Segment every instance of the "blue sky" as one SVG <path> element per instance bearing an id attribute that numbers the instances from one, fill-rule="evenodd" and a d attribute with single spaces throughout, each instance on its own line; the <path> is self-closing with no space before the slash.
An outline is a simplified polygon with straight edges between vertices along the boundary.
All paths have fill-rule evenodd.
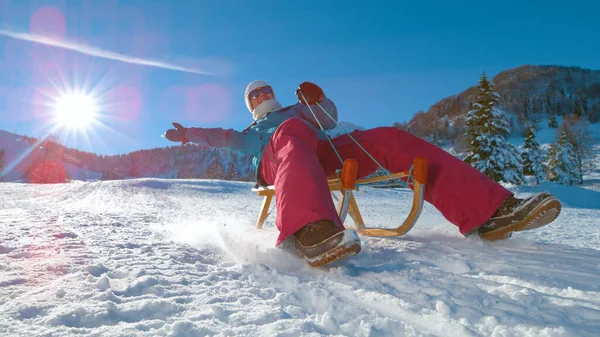
<path id="1" fill-rule="evenodd" d="M 439 1 L 253 0 L 107 1 L 42 1 L 0 0 L 0 58 L 0 129 L 40 138 L 51 129 L 67 146 L 101 154 L 114 154 L 173 145 L 161 136 L 174 120 L 186 126 L 242 129 L 253 120 L 243 100 L 244 89 L 251 80 L 260 79 L 270 82 L 283 105 L 295 104 L 294 89 L 302 81 L 311 81 L 321 86 L 338 107 L 340 119 L 370 128 L 409 120 L 416 111 L 424 110 L 437 101 L 476 84 L 483 70 L 492 76 L 503 70 L 526 64 L 552 64 L 600 69 L 600 20 L 596 19 L 600 8 L 596 1 L 507 1 L 501 2 Z M 98 121 L 84 132 L 52 129 L 52 108 L 47 105 L 66 87 L 93 91 L 100 106 Z M 90 54 L 123 55 L 141 60 L 161 61 L 160 66 L 142 65 L 45 45 L 27 39 L 33 36 L 44 36 L 95 50 Z M 164 65 L 200 70 L 201 74 L 163 68 Z"/>

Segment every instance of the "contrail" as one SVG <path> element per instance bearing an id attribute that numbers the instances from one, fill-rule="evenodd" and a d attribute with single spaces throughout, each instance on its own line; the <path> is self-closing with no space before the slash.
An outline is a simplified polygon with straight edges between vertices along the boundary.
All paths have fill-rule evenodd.
<path id="1" fill-rule="evenodd" d="M 27 33 L 22 33 L 1 29 L 0 30 L 0 35 L 15 39 L 42 44 L 54 47 L 61 48 L 77 52 L 83 54 L 122 62 L 159 68 L 183 72 L 206 75 L 211 75 L 210 72 L 194 68 L 185 67 L 177 65 L 154 60 L 144 59 L 132 56 L 117 53 L 110 51 L 100 49 L 95 47 L 78 44 L 71 42 L 40 35 Z"/>

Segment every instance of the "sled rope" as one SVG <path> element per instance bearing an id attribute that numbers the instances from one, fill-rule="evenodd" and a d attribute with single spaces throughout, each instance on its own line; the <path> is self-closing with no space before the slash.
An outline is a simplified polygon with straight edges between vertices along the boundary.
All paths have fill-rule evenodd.
<path id="1" fill-rule="evenodd" d="M 381 165 L 356 139 L 321 106 L 319 102 L 315 102 L 316 105 L 354 142 L 373 162 L 377 164 L 382 171 L 392 179 L 390 180 L 401 185 L 408 188 L 410 183 L 412 183 L 413 179 L 412 172 L 414 167 L 414 163 L 410 168 L 406 183 L 403 181 L 394 177 L 392 173 Z M 326 134 L 326 132 L 323 127 L 307 100 L 299 86 L 298 90 L 300 93 L 304 102 L 309 109 L 320 128 L 326 136 L 327 139 L 343 166 L 344 161 L 333 143 L 330 136 Z M 337 170 L 338 176 L 340 170 Z"/>
<path id="2" fill-rule="evenodd" d="M 330 137 L 326 134 L 324 129 L 322 125 L 313 110 L 308 103 L 308 102 L 301 89 L 299 87 L 298 89 L 299 91 L 302 96 L 303 99 L 313 116 L 317 122 L 320 128 L 325 134 L 328 141 L 342 164 L 342 166 L 344 162 L 341 156 L 335 147 Z M 321 107 L 326 114 L 331 118 L 331 116 Z"/>

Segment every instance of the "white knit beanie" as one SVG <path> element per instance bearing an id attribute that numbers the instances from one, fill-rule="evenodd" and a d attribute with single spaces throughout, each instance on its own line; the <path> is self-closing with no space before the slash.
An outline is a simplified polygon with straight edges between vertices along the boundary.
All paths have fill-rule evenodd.
<path id="1" fill-rule="evenodd" d="M 250 101 L 249 94 L 254 89 L 266 86 L 271 86 L 265 81 L 259 80 L 255 80 L 248 85 L 245 92 L 245 102 L 247 107 L 250 112 L 253 112 Z M 273 92 L 273 96 L 275 96 L 274 94 Z"/>

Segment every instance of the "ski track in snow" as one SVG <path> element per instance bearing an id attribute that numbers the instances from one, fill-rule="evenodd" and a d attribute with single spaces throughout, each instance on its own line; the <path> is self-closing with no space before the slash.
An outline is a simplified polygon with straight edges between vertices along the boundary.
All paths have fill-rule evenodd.
<path id="1" fill-rule="evenodd" d="M 59 335 L 124 336 L 241 336 L 310 336 L 333 335 L 362 336 L 598 336 L 600 332 L 600 238 L 598 228 L 600 192 L 549 184 L 542 186 L 565 200 L 563 213 L 555 223 L 535 231 L 515 234 L 509 241 L 490 243 L 464 238 L 428 203 L 415 227 L 405 238 L 363 238 L 363 251 L 355 257 L 325 268 L 311 269 L 290 250 L 275 247 L 274 211 L 261 232 L 253 227 L 262 200 L 251 192 L 252 183 L 200 180 L 137 179 L 124 181 L 80 182 L 58 185 L 0 184 L 0 332 L 2 336 L 55 336 Z M 380 190 L 364 188 L 356 196 L 367 224 L 395 226 L 406 217 L 413 194 L 405 190 Z M 518 195 L 532 194 L 543 187 L 516 187 Z"/>

